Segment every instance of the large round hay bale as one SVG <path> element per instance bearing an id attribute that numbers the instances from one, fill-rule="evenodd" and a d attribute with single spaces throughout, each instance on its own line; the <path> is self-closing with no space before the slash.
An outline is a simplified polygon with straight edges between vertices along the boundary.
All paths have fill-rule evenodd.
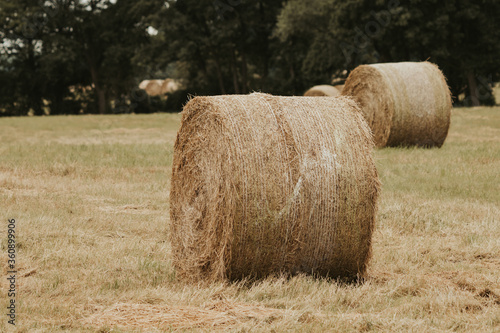
<path id="1" fill-rule="evenodd" d="M 304 93 L 304 96 L 323 96 L 334 97 L 340 95 L 340 91 L 336 88 L 334 86 L 328 85 L 319 85 L 311 88 Z"/>
<path id="2" fill-rule="evenodd" d="M 170 198 L 173 262 L 179 275 L 188 279 L 222 279 L 259 278 L 276 273 L 294 274 L 299 272 L 338 277 L 363 276 L 370 256 L 379 182 L 372 155 L 373 145 L 371 133 L 355 103 L 347 97 L 331 98 L 275 97 L 270 95 L 254 93 L 250 95 L 237 95 L 193 98 L 183 109 L 181 126 L 175 144 Z"/>
<path id="3" fill-rule="evenodd" d="M 162 88 L 163 80 L 149 80 L 151 81 L 147 84 L 145 89 L 144 89 L 149 96 L 156 96 L 161 95 L 162 91 Z"/>
<path id="4" fill-rule="evenodd" d="M 353 70 L 346 81 L 342 95 L 353 96 L 358 103 L 374 135 L 375 144 L 379 147 L 390 146 L 407 146 L 414 145 L 426 147 L 436 146 L 441 147 L 447 136 L 450 120 L 452 102 L 450 92 L 444 76 L 437 66 L 428 62 L 404 62 L 383 64 L 363 65 Z"/>

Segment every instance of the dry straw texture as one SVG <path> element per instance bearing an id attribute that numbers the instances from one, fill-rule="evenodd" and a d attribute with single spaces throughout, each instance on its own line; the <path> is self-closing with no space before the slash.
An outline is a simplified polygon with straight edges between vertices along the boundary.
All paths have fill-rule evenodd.
<path id="1" fill-rule="evenodd" d="M 348 96 L 353 96 L 359 104 L 366 119 L 373 132 L 375 143 L 378 147 L 391 146 L 409 146 L 414 145 L 426 147 L 436 146 L 441 147 L 445 140 L 448 132 L 452 103 L 449 89 L 444 76 L 437 66 L 428 62 L 415 63 L 411 62 L 361 65 L 350 74 L 345 84 L 342 94 Z"/>
<path id="2" fill-rule="evenodd" d="M 329 98 L 277 97 L 265 94 L 196 97 L 185 106 L 174 150 L 171 198 L 171 237 L 173 252 L 173 261 L 179 275 L 188 279 L 221 279 L 258 278 L 277 273 L 293 274 L 303 272 L 336 277 L 353 277 L 364 273 L 369 259 L 379 183 L 372 155 L 373 144 L 370 131 L 355 103 L 347 97 Z"/>
<path id="3" fill-rule="evenodd" d="M 120 303 L 96 313 L 82 320 L 82 323 L 87 326 L 98 327 L 116 327 L 124 329 L 150 329 L 153 327 L 163 330 L 188 330 L 198 328 L 224 328 L 229 329 L 249 322 L 254 325 L 256 321 L 271 321 L 286 315 L 286 311 L 262 306 L 224 301 L 219 301 L 202 307 L 186 306 L 174 306 L 143 304 Z"/>
<path id="4" fill-rule="evenodd" d="M 330 85 L 319 85 L 311 88 L 304 93 L 304 96 L 325 96 L 334 97 L 340 95 L 340 91 L 335 87 Z"/>

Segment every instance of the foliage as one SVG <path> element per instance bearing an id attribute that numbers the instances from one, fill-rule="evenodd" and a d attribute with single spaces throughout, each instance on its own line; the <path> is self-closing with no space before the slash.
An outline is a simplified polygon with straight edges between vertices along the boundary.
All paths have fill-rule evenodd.
<path id="1" fill-rule="evenodd" d="M 159 32 L 154 41 L 153 52 L 145 51 L 150 54 L 151 60 L 166 66 L 171 63 L 175 69 L 174 76 L 184 79 L 190 93 L 197 94 L 246 93 L 254 90 L 267 89 L 271 86 L 274 74 L 270 68 L 273 58 L 273 45 L 270 39 L 278 11 L 281 7 L 281 1 L 251 1 L 204 0 L 200 1 L 186 0 L 184 1 L 170 1 L 153 20 L 153 25 Z"/>
<path id="2" fill-rule="evenodd" d="M 113 1 L 107 0 L 61 0 L 43 1 L 23 0 L 15 2 L 3 0 L 0 3 L 3 24 L 0 28 L 6 59 L 12 63 L 14 80 L 18 110 L 33 110 L 35 114 L 43 114 L 43 105 L 49 105 L 51 114 L 68 113 L 68 107 L 74 97 L 71 90 L 92 86 L 92 98 L 82 101 L 74 111 L 78 113 L 81 106 L 90 104 L 87 111 L 104 113 L 110 111 L 110 101 L 130 94 L 135 84 L 135 66 L 132 59 L 137 49 L 149 41 L 144 17 L 160 5 L 161 1 L 146 0 L 142 1 L 122 0 Z M 2 73 L 8 72 L 2 65 Z"/>
<path id="3" fill-rule="evenodd" d="M 355 0 L 347 2 L 332 0 L 313 0 L 305 4 L 298 0 L 289 0 L 278 18 L 277 34 L 283 42 L 298 39 L 308 41 L 307 48 L 303 48 L 302 72 L 307 79 L 314 82 L 325 82 L 325 73 L 334 75 L 344 68 L 350 70 L 363 63 L 429 60 L 439 65 L 447 77 L 454 96 L 465 93 L 465 102 L 489 104 L 494 103 L 490 85 L 500 78 L 500 64 L 497 60 L 500 56 L 500 46 L 497 35 L 500 23 L 496 18 L 500 15 L 500 2 L 493 0 L 486 0 L 479 3 L 471 0 L 463 0 L 441 1 L 437 0 L 380 1 Z"/>
<path id="4" fill-rule="evenodd" d="M 446 75 L 457 104 L 471 105 L 493 104 L 492 83 L 500 80 L 500 44 L 496 33 L 500 30 L 500 3 L 496 0 L 451 0 L 447 1 L 431 0 L 313 0 L 309 1 L 177 0 L 0 0 L 0 115 L 53 114 L 91 112 L 138 112 L 177 109 L 186 101 L 186 96 L 262 91 L 282 95 L 301 95 L 310 85 L 330 83 L 333 78 L 344 78 L 347 72 L 362 63 L 429 60 L 439 65 Z M 141 79 L 164 79 L 168 77 L 180 80 L 186 89 L 166 102 L 157 103 L 136 90 Z"/>

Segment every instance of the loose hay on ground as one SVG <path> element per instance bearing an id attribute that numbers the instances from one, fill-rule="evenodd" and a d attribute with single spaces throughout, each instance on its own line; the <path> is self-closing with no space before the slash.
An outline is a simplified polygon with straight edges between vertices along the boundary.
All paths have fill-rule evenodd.
<path id="1" fill-rule="evenodd" d="M 285 316 L 286 311 L 257 305 L 220 301 L 215 303 L 206 305 L 202 307 L 186 306 L 175 306 L 144 304 L 120 303 L 98 312 L 82 320 L 83 324 L 90 326 L 99 328 L 104 327 L 117 327 L 125 329 L 149 329 L 153 328 L 160 329 L 186 329 L 215 327 L 226 328 L 237 326 L 249 321 L 258 322 L 263 322 Z"/>
<path id="2" fill-rule="evenodd" d="M 379 147 L 390 146 L 407 146 L 414 145 L 426 147 L 436 146 L 441 147 L 445 140 L 449 129 L 452 102 L 445 78 L 437 66 L 428 62 L 403 62 L 401 63 L 390 63 L 359 66 L 350 74 L 345 84 L 342 95 L 351 96 L 357 101 L 374 135 L 375 144 Z"/>
<path id="3" fill-rule="evenodd" d="M 372 156 L 373 143 L 371 133 L 355 103 L 347 97 L 329 98 L 279 97 L 263 94 L 254 94 L 246 96 L 195 97 L 184 108 L 181 127 L 175 143 L 171 195 L 171 237 L 173 252 L 173 261 L 179 275 L 186 279 L 237 279 L 247 277 L 258 278 L 277 273 L 295 274 L 301 272 L 337 277 L 353 277 L 364 274 L 370 255 L 379 184 L 377 173 Z"/>

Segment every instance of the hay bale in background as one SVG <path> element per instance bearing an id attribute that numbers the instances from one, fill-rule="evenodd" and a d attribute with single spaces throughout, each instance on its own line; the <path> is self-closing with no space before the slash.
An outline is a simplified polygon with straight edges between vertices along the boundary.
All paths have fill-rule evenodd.
<path id="1" fill-rule="evenodd" d="M 304 93 L 304 96 L 325 96 L 334 97 L 340 95 L 340 91 L 336 88 L 334 86 L 328 85 L 319 85 L 311 88 Z"/>
<path id="2" fill-rule="evenodd" d="M 334 89 L 335 88 L 339 91 L 339 95 L 340 93 L 341 95 L 344 87 L 344 84 L 340 84 L 338 85 L 334 85 Z"/>
<path id="3" fill-rule="evenodd" d="M 150 80 L 144 89 L 149 96 L 157 96 L 162 94 L 162 88 L 163 80 Z"/>
<path id="4" fill-rule="evenodd" d="M 161 94 L 164 95 L 165 95 L 171 92 L 170 89 L 170 83 L 172 80 L 168 78 L 164 80 L 163 80 L 161 88 Z"/>
<path id="5" fill-rule="evenodd" d="M 139 89 L 145 90 L 150 81 L 151 80 L 144 80 L 142 81 L 141 81 L 139 85 Z"/>
<path id="6" fill-rule="evenodd" d="M 301 272 L 338 277 L 354 277 L 365 272 L 370 255 L 379 183 L 372 155 L 373 144 L 370 131 L 355 103 L 347 97 L 331 98 L 275 97 L 270 95 L 254 93 L 250 95 L 235 95 L 193 98 L 183 109 L 181 126 L 175 144 L 170 202 L 173 261 L 179 275 L 188 279 L 237 279 L 245 277 L 258 278 L 281 272 L 293 274 Z"/>
<path id="7" fill-rule="evenodd" d="M 342 95 L 351 96 L 357 101 L 374 135 L 375 144 L 379 147 L 390 146 L 407 146 L 414 145 L 426 147 L 436 146 L 441 147 L 445 140 L 448 132 L 452 105 L 450 93 L 445 77 L 436 65 L 428 62 L 404 62 L 396 63 L 365 65 L 360 66 L 353 70 L 346 81 Z"/>
<path id="8" fill-rule="evenodd" d="M 175 92 L 180 89 L 180 85 L 181 86 L 179 82 L 173 79 L 168 78 L 164 80 L 161 89 L 161 94 L 165 95 L 166 94 L 171 94 Z"/>

